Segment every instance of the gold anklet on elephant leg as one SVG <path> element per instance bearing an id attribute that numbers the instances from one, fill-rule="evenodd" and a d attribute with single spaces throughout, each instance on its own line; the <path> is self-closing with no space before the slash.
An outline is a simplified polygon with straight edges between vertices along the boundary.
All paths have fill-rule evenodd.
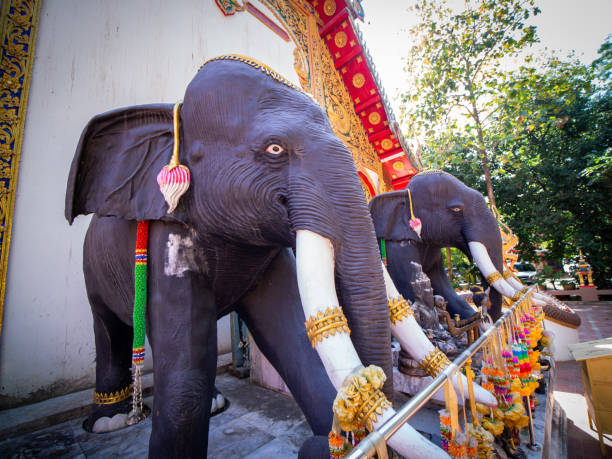
<path id="1" fill-rule="evenodd" d="M 445 368 L 449 366 L 451 362 L 443 352 L 436 346 L 431 352 L 422 359 L 419 363 L 420 368 L 424 370 L 426 373 L 434 378 L 438 376 Z"/>
<path id="2" fill-rule="evenodd" d="M 348 326 L 347 320 L 342 310 L 338 305 L 332 309 L 327 308 L 325 313 L 319 311 L 316 316 L 317 317 L 311 315 L 305 323 L 307 334 L 313 348 L 325 338 L 326 338 L 337 333 L 346 333 L 350 335 L 350 330 Z"/>
<path id="3" fill-rule="evenodd" d="M 506 280 L 514 276 L 512 272 L 508 270 L 504 270 L 502 276 L 504 280 Z"/>
<path id="4" fill-rule="evenodd" d="M 111 393 L 100 393 L 94 390 L 93 393 L 93 403 L 97 405 L 108 405 L 118 403 L 123 401 L 129 398 L 132 392 L 132 387 L 133 386 L 129 385 L 124 388 L 118 391 Z"/>
<path id="5" fill-rule="evenodd" d="M 414 312 L 406 300 L 401 295 L 393 300 L 388 301 L 390 321 L 394 325 L 399 322 L 405 318 L 410 316 L 414 316 Z"/>

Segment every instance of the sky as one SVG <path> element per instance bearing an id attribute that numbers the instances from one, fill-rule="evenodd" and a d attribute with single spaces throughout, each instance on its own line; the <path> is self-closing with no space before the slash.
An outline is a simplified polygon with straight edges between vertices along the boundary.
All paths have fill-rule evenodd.
<path id="1" fill-rule="evenodd" d="M 535 54 L 548 48 L 560 51 L 559 56 L 565 56 L 572 50 L 576 51 L 577 55 L 584 63 L 589 64 L 598 56 L 597 51 L 607 36 L 612 33 L 612 0 L 535 0 L 542 12 L 529 22 L 537 26 L 540 43 L 534 46 Z M 365 23 L 359 22 L 359 26 L 388 96 L 397 115 L 398 103 L 395 96 L 407 84 L 402 71 L 403 64 L 401 59 L 405 56 L 410 45 L 409 30 L 415 23 L 415 18 L 407 9 L 413 2 L 409 0 L 363 0 L 362 5 L 365 12 Z"/>

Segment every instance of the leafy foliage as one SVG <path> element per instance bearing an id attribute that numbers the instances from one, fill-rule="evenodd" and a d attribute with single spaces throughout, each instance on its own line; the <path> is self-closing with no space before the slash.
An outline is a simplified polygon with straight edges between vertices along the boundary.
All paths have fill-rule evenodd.
<path id="1" fill-rule="evenodd" d="M 502 69 L 511 60 L 537 40 L 535 27 L 526 25 L 529 16 L 540 13 L 533 0 L 491 0 L 466 1 L 464 10 L 455 13 L 444 1 L 418 0 L 413 10 L 419 17 L 419 24 L 411 31 L 416 43 L 409 51 L 406 68 L 409 77 L 414 83 L 402 96 L 402 118 L 410 132 L 418 136 L 425 136 L 426 142 L 434 138 L 438 140 L 437 147 L 442 147 L 445 153 L 445 162 L 450 163 L 479 160 L 482 165 L 490 201 L 495 203 L 489 172 L 490 151 L 495 149 L 498 142 L 495 119 L 503 101 L 498 98 L 498 88 L 506 76 Z M 456 136 L 462 137 L 462 151 L 456 151 Z M 469 158 L 462 154 L 467 147 L 469 151 Z"/>
<path id="2" fill-rule="evenodd" d="M 415 33 L 420 38 L 419 45 L 410 51 L 409 64 L 414 63 L 418 66 L 407 71 L 415 78 L 415 85 L 404 95 L 405 109 L 403 117 L 410 133 L 424 135 L 423 162 L 431 167 L 443 168 L 476 189 L 490 194 L 493 187 L 499 201 L 497 205 L 507 224 L 519 235 L 521 258 L 536 261 L 536 248 L 545 248 L 547 260 L 555 260 L 559 267 L 562 259 L 576 256 L 580 247 L 595 270 L 595 283 L 600 287 L 609 285 L 612 274 L 612 220 L 610 216 L 612 186 L 612 37 L 608 38 L 599 51 L 601 56 L 591 65 L 584 65 L 572 56 L 562 59 L 553 55 L 539 61 L 523 58 L 523 66 L 511 72 L 494 66 L 535 40 L 535 30 L 523 24 L 529 15 L 539 12 L 531 2 L 508 1 L 498 2 L 467 2 L 467 11 L 457 14 L 451 12 L 440 3 L 421 0 L 418 12 L 427 12 Z M 486 37 L 495 37 L 495 43 L 488 41 Z M 479 72 L 468 72 L 477 67 Z"/>

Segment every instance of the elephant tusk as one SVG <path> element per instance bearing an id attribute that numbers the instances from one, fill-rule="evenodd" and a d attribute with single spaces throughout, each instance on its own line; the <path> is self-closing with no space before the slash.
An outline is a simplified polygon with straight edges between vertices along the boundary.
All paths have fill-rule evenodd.
<path id="1" fill-rule="evenodd" d="M 470 241 L 468 244 L 471 254 L 478 268 L 485 278 L 490 276 L 498 272 L 488 254 L 486 247 L 481 242 Z M 511 298 L 517 293 L 520 293 L 520 290 L 516 290 L 509 284 L 498 274 L 500 278 L 490 283 L 492 287 L 496 289 L 501 294 L 506 297 Z"/>
<path id="2" fill-rule="evenodd" d="M 329 239 L 307 230 L 297 230 L 296 235 L 296 259 L 298 287 L 305 317 L 317 317 L 318 313 L 324 314 L 328 308 L 333 309 L 339 306 L 335 288 L 334 269 L 334 249 Z M 362 365 L 348 333 L 336 333 L 318 342 L 315 347 L 323 363 L 327 373 L 334 387 L 338 390 L 346 378 Z"/>

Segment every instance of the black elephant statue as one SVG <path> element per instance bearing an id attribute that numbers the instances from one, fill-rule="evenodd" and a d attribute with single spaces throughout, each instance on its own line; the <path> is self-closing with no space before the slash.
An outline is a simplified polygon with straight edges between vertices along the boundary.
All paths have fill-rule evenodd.
<path id="1" fill-rule="evenodd" d="M 442 248 L 454 247 L 462 251 L 470 260 L 474 259 L 481 272 L 483 287 L 488 288 L 487 277 L 494 288 L 490 290 L 490 307 L 488 312 L 493 319 L 500 317 L 502 294 L 512 298 L 516 293 L 501 276 L 493 275 L 503 270 L 502 243 L 497 221 L 482 195 L 446 172 L 435 170 L 422 172 L 413 177 L 406 190 L 385 193 L 375 196 L 369 203 L 377 237 L 384 240 L 389 274 L 401 294 L 407 298 L 414 299 L 411 282 L 412 271 L 420 265 L 423 271 L 430 279 L 434 294 L 443 296 L 447 302 L 447 310 L 452 314 L 458 314 L 463 320 L 477 313 L 453 288 L 444 268 Z M 410 222 L 413 216 L 419 219 L 422 225 L 420 235 L 412 228 Z"/>
<path id="2" fill-rule="evenodd" d="M 388 378 L 381 377 L 370 427 L 376 428 L 394 413 L 383 395 L 392 398 L 391 325 L 386 286 L 373 226 L 350 152 L 335 136 L 323 110 L 309 97 L 263 64 L 241 56 L 229 55 L 207 61 L 188 85 L 182 107 L 174 113 L 171 105 L 144 105 L 115 110 L 92 118 L 81 136 L 69 175 L 66 199 L 66 217 L 70 223 L 79 215 L 94 213 L 84 243 L 84 276 L 93 316 L 96 348 L 96 394 L 125 394 L 130 384 L 135 287 L 134 251 L 140 222 L 149 221 L 146 331 L 153 351 L 154 397 L 149 457 L 205 457 L 216 366 L 216 319 L 232 311 L 239 311 L 257 344 L 283 378 L 316 435 L 327 435 L 332 425 L 332 404 L 337 392 L 367 365 L 378 365 Z M 191 175 L 191 185 L 179 201 L 168 207 L 155 179 L 179 144 L 178 155 Z M 410 457 L 444 457 L 444 453 L 406 424 L 388 443 Z M 99 420 L 125 419 L 130 400 L 113 397 L 95 404 L 87 422 L 93 430 Z M 404 345 L 418 361 L 435 351 L 414 320 L 407 317 Z M 487 392 L 477 392 L 478 401 L 494 405 L 496 401 Z M 323 328 L 320 316 L 333 321 L 335 329 Z M 409 316 L 402 304 L 396 321 Z"/>

